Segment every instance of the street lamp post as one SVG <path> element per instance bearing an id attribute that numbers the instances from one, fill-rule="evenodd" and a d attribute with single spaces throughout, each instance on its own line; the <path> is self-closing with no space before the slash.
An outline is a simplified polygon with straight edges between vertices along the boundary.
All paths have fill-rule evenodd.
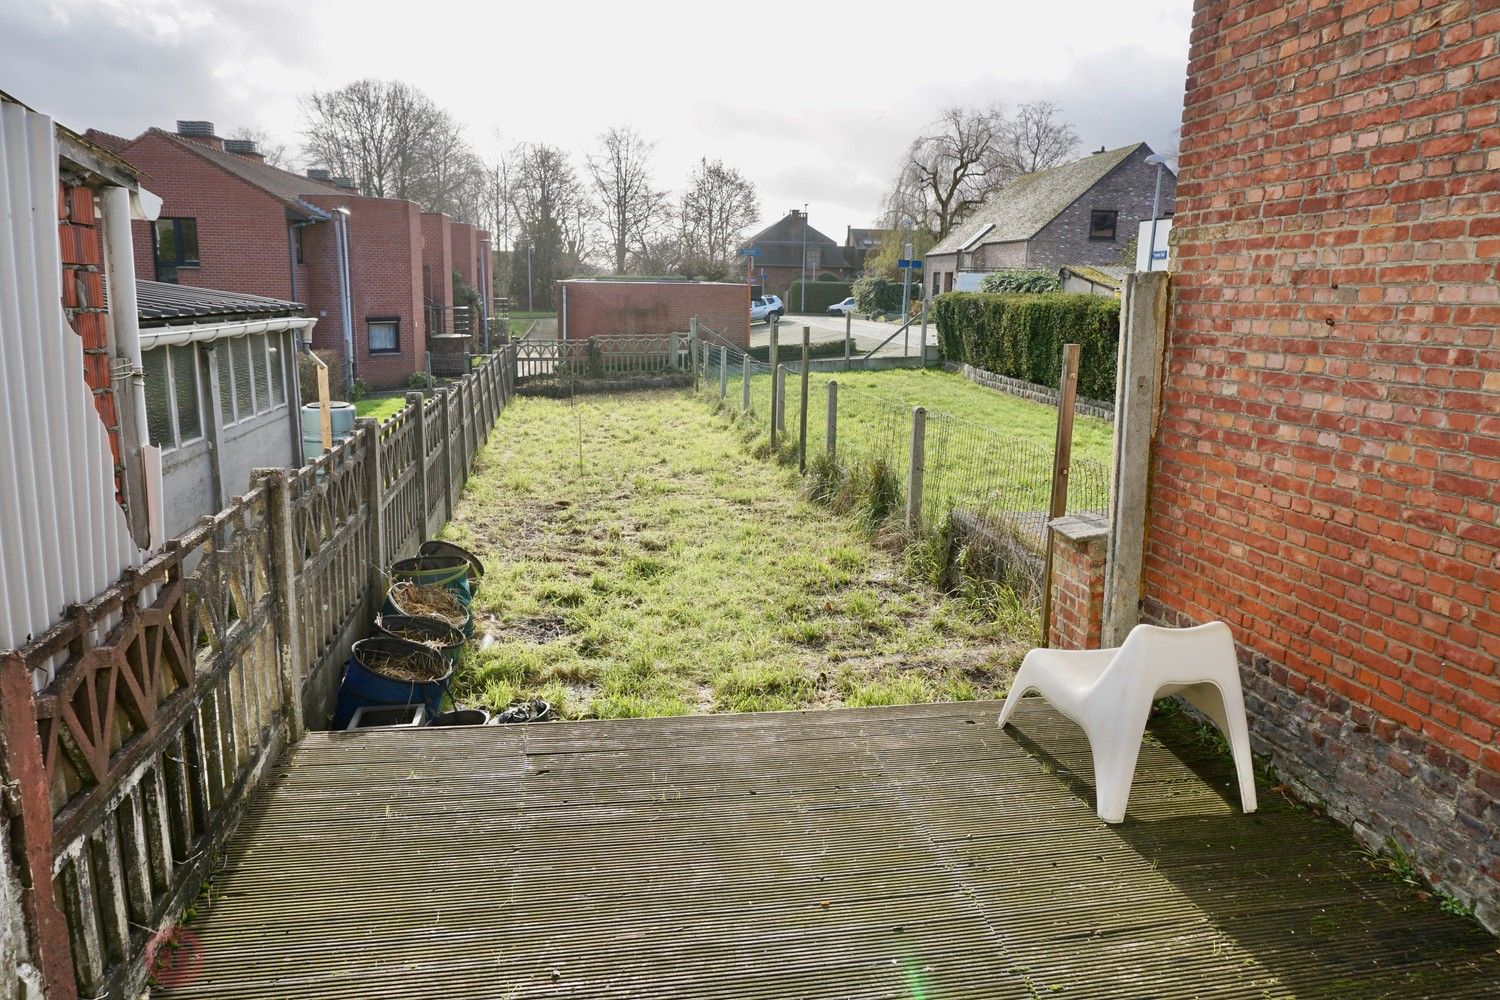
<path id="1" fill-rule="evenodd" d="M 529 241 L 527 244 L 527 280 L 528 302 L 528 312 L 534 311 L 533 296 L 532 269 L 532 245 Z"/>
<path id="2" fill-rule="evenodd" d="M 909 217 L 902 220 L 906 231 L 906 238 L 903 245 L 904 257 L 907 263 L 903 270 L 903 298 L 902 317 L 903 323 L 909 315 L 910 293 L 911 262 L 914 248 L 911 236 L 911 221 Z"/>
<path id="3" fill-rule="evenodd" d="M 1153 164 L 1157 167 L 1154 188 L 1152 217 L 1150 231 L 1150 240 L 1148 248 L 1148 271 L 1154 271 L 1155 251 L 1155 243 L 1159 213 L 1162 174 L 1166 160 L 1159 154 L 1153 154 L 1146 158 L 1146 163 Z"/>

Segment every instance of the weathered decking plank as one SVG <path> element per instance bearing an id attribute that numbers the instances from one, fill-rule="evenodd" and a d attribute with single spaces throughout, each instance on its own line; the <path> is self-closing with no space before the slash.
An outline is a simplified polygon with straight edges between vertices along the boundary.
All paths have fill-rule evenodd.
<path id="1" fill-rule="evenodd" d="M 861 710 L 716 716 L 459 730 L 310 735 L 293 751 L 238 833 L 228 866 L 193 926 L 205 963 L 193 982 L 161 993 L 171 997 L 1038 997 L 1472 997 L 1500 995 L 1500 954 L 1478 925 L 1447 916 L 1369 867 L 1345 832 L 1262 791 L 1263 812 L 1241 817 L 1226 767 L 1150 745 L 1143 750 L 1128 823 L 1108 828 L 1093 815 L 1089 752 L 1078 730 L 1038 702 L 1023 706 L 1018 733 L 994 728 L 995 704 L 974 703 Z"/>

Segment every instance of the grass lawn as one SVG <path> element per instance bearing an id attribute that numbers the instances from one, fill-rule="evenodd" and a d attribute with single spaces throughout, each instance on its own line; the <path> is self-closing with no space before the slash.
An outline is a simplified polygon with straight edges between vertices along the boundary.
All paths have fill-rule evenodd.
<path id="1" fill-rule="evenodd" d="M 405 405 L 405 391 L 392 394 L 371 395 L 355 403 L 357 417 L 372 417 L 382 422 L 400 411 Z"/>
<path id="2" fill-rule="evenodd" d="M 1019 636 L 1030 624 L 997 622 L 966 602 L 948 599 L 904 572 L 898 557 L 874 546 L 855 524 L 798 497 L 792 473 L 747 455 L 744 430 L 728 425 L 682 392 L 583 397 L 575 402 L 521 398 L 509 406 L 484 452 L 446 534 L 481 553 L 489 570 L 476 598 L 477 637 L 488 635 L 494 644 L 472 651 L 454 685 L 459 701 L 498 707 L 522 696 L 545 696 L 570 717 L 614 717 L 897 703 L 992 696 L 1002 692 L 1031 637 Z"/>
<path id="3" fill-rule="evenodd" d="M 895 369 L 875 372 L 811 372 L 809 379 L 809 455 L 822 450 L 825 435 L 827 382 L 836 379 L 840 387 L 838 433 L 839 456 L 847 462 L 879 451 L 891 456 L 903 478 L 906 470 L 912 406 L 923 405 L 928 409 L 925 470 L 928 496 L 968 509 L 1030 511 L 1043 510 L 1048 503 L 1057 409 L 979 386 L 960 375 L 936 369 Z M 1111 423 L 1080 415 L 1075 418 L 1073 449 L 1075 463 L 1083 460 L 1070 483 L 1070 509 L 1099 508 L 1106 491 L 1112 436 Z M 766 434 L 772 380 L 769 373 L 753 376 L 751 392 L 757 427 Z M 788 373 L 786 422 L 794 445 L 798 428 L 799 376 Z M 737 409 L 741 388 L 731 371 L 729 400 Z"/>

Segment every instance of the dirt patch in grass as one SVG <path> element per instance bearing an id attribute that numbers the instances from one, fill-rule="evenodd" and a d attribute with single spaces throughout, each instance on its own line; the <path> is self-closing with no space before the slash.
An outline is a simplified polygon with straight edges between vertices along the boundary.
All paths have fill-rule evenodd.
<path id="1" fill-rule="evenodd" d="M 858 524 L 802 499 L 792 473 L 747 454 L 744 433 L 681 392 L 657 392 L 567 400 L 518 399 L 506 412 L 479 463 L 447 534 L 481 554 L 488 570 L 474 602 L 479 624 L 492 643 L 468 655 L 454 682 L 459 700 L 498 707 L 517 697 L 545 697 L 569 717 L 617 717 L 824 707 L 984 697 L 1002 692 L 1030 638 L 1016 635 L 972 605 L 945 597 L 906 573 L 898 555 L 874 545 Z"/>

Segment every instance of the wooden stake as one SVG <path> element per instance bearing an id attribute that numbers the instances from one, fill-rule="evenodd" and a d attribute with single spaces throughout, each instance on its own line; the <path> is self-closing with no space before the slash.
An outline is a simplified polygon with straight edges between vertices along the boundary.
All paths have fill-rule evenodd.
<path id="1" fill-rule="evenodd" d="M 320 365 L 317 369 L 317 386 L 319 398 L 322 443 L 323 451 L 330 451 L 333 446 L 333 439 L 331 419 L 329 373 L 326 366 Z"/>
<path id="2" fill-rule="evenodd" d="M 1074 342 L 1063 346 L 1059 408 L 1047 526 L 1044 533 L 1044 569 L 1042 585 L 1041 642 L 1045 648 L 1051 645 L 1050 629 L 1052 612 L 1053 552 L 1053 531 L 1050 522 L 1062 516 L 1066 510 L 1073 433 L 1080 346 Z"/>
<path id="3" fill-rule="evenodd" d="M 921 525 L 925 464 L 925 407 L 915 406 L 912 412 L 910 447 L 910 457 L 905 524 L 908 535 L 914 535 Z"/>
<path id="4" fill-rule="evenodd" d="M 800 390 L 799 444 L 798 448 L 799 464 L 799 475 L 806 472 L 807 434 L 807 413 L 809 398 L 810 338 L 810 327 L 805 325 L 803 329 Z"/>
<path id="5" fill-rule="evenodd" d="M 831 379 L 827 386 L 827 407 L 825 441 L 825 448 L 830 460 L 836 459 L 837 431 L 838 383 Z"/>

